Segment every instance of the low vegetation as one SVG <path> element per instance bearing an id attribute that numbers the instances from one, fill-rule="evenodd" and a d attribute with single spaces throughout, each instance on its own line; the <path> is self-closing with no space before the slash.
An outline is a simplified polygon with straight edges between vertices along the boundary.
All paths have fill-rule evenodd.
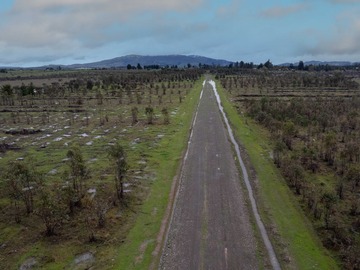
<path id="1" fill-rule="evenodd" d="M 0 81 L 0 133 L 0 165 L 2 169 L 0 179 L 0 265 L 7 269 L 16 269 L 25 262 L 50 269 L 85 267 L 88 263 L 102 269 L 112 269 L 123 257 L 119 258 L 119 248 L 128 239 L 130 230 L 138 219 L 143 203 L 150 195 L 157 182 L 171 183 L 184 145 L 175 137 L 179 134 L 185 141 L 188 128 L 186 120 L 194 109 L 194 87 L 201 74 L 199 70 L 186 70 L 175 72 L 169 70 L 147 71 L 117 71 L 89 70 L 76 72 L 58 71 L 51 78 L 51 71 L 35 73 L 29 77 L 18 70 L 18 76 L 2 77 Z M 175 157 L 168 158 L 173 169 L 166 173 L 154 161 L 154 156 L 158 157 L 158 150 Z M 162 190 L 157 205 L 161 217 L 166 206 L 169 190 Z M 172 140 L 180 142 L 175 150 L 169 146 Z M 22 74 L 25 83 L 20 83 Z"/>
<path id="2" fill-rule="evenodd" d="M 166 208 L 171 185 L 185 147 L 190 124 L 201 87 L 199 79 L 205 70 L 214 68 L 205 65 L 198 68 L 145 70 L 95 70 L 9 71 L 0 75 L 0 209 L 0 265 L 5 269 L 16 269 L 25 264 L 47 269 L 86 268 L 93 266 L 103 269 L 145 269 L 158 260 L 154 252 L 158 243 L 157 237 Z M 332 269 L 337 269 L 335 261 L 322 250 L 323 244 L 345 269 L 360 269 L 360 180 L 360 113 L 360 76 L 357 70 L 335 70 L 325 67 L 318 70 L 311 68 L 294 69 L 276 68 L 268 61 L 257 70 L 252 63 L 239 63 L 234 66 L 214 69 L 221 94 L 231 99 L 231 104 L 225 101 L 224 106 L 237 134 L 246 148 L 259 180 L 260 209 L 273 238 L 284 267 Z M 299 204 L 307 218 L 300 213 Z"/>
<path id="3" fill-rule="evenodd" d="M 271 158 L 282 174 L 288 185 L 294 193 L 308 217 L 312 222 L 325 247 L 341 258 L 343 268 L 350 269 L 360 269 L 360 264 L 359 256 L 360 250 L 360 202 L 359 198 L 360 188 L 360 148 L 360 117 L 359 113 L 360 95 L 360 90 L 357 82 L 359 74 L 355 72 L 333 71 L 329 72 L 291 71 L 277 71 L 261 70 L 245 72 L 241 75 L 219 74 L 218 77 L 241 115 L 250 117 L 270 131 L 272 144 Z"/>

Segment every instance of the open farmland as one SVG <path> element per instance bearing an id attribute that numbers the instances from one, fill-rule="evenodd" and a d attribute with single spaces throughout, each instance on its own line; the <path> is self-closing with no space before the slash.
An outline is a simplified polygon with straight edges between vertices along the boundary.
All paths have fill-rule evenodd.
<path id="1" fill-rule="evenodd" d="M 255 133 L 260 131 L 255 122 L 266 128 L 267 132 L 263 132 L 268 139 L 262 143 L 270 142 L 270 147 L 264 144 L 262 155 L 273 162 L 280 171 L 282 176 L 314 227 L 324 246 L 340 260 L 343 269 L 359 269 L 360 239 L 360 148 L 360 98 L 359 79 L 360 75 L 358 71 L 342 71 L 338 70 L 325 72 L 263 69 L 264 70 L 244 70 L 240 72 L 225 70 L 218 72 L 217 77 L 229 98 L 244 122 L 247 132 Z M 267 175 L 264 168 L 259 168 L 260 186 L 267 186 L 275 176 L 269 170 Z M 280 235 L 293 234 L 294 242 L 298 241 L 295 234 L 295 228 L 277 226 Z M 272 212 L 274 220 L 291 219 L 286 214 L 268 210 Z M 292 248 L 292 244 L 286 243 L 287 249 L 293 249 L 293 256 L 301 252 L 301 248 Z M 300 246 L 307 247 L 308 243 L 303 237 Z M 280 192 L 268 189 L 268 194 Z M 270 195 L 266 195 L 264 190 L 262 196 L 270 198 Z M 250 153 L 258 150 L 248 149 Z M 275 207 L 270 204 L 264 208 Z M 255 167 L 258 161 L 253 160 Z M 274 204 L 278 200 L 274 198 Z"/>
<path id="2" fill-rule="evenodd" d="M 16 71 L 0 78 L 1 91 L 0 110 L 0 165 L 1 169 L 0 210 L 0 265 L 5 269 L 16 269 L 25 262 L 25 266 L 31 264 L 49 269 L 80 268 L 94 265 L 98 268 L 111 269 L 125 259 L 119 257 L 119 247 L 126 241 L 130 229 L 134 226 L 137 216 L 142 213 L 142 203 L 158 190 L 158 201 L 146 215 L 151 228 L 140 233 L 150 233 L 150 243 L 156 237 L 167 202 L 167 197 L 185 144 L 192 115 L 199 93 L 201 72 L 196 70 L 172 71 L 122 71 L 87 70 L 83 71 L 54 71 L 40 72 Z M 116 196 L 116 164 L 110 151 L 120 145 L 124 151 L 127 165 L 122 175 L 121 196 Z M 149 254 L 130 243 L 129 247 L 140 253 L 132 258 L 140 265 Z"/>
<path id="3" fill-rule="evenodd" d="M 85 269 L 92 266 L 98 269 L 144 269 L 156 266 L 160 261 L 160 250 L 164 242 L 164 233 L 179 180 L 173 177 L 187 166 L 179 167 L 186 146 L 193 114 L 199 99 L 207 102 L 203 119 L 199 116 L 192 129 L 207 138 L 213 137 L 216 153 L 224 150 L 217 135 L 224 120 L 218 115 L 218 122 L 213 119 L 217 109 L 208 105 L 215 101 L 210 86 L 201 80 L 204 70 L 191 68 L 183 70 L 147 70 L 11 71 L 0 76 L 0 168 L 0 265 L 8 269 L 30 266 L 49 269 Z M 281 266 L 287 269 L 336 269 L 339 261 L 344 269 L 356 269 L 359 265 L 359 149 L 359 74 L 355 71 L 331 71 L 327 72 L 217 68 L 214 72 L 224 109 L 234 129 L 235 136 L 239 140 L 259 211 Z M 209 151 L 200 144 L 208 144 L 205 139 L 199 139 L 193 158 L 197 160 Z M 269 265 L 260 243 L 256 248 L 261 260 L 258 264 Z M 218 182 L 217 174 L 196 166 L 194 173 L 210 173 Z M 215 185 L 204 184 L 214 195 L 218 195 Z M 222 216 L 232 218 L 239 215 L 226 216 L 225 212 L 214 211 L 214 217 Z M 230 161 L 235 153 L 227 146 L 225 153 Z M 238 188 L 244 188 L 238 176 L 233 178 Z M 225 263 L 231 250 L 225 247 Z M 194 232 L 206 235 L 207 231 L 202 228 Z M 189 202 L 190 190 L 182 196 Z M 176 267 L 177 263 L 169 259 L 169 265 Z M 204 183 L 211 181 L 211 177 L 204 177 Z M 224 192 L 224 199 L 228 199 L 230 192 Z M 223 167 L 232 165 L 224 160 Z M 188 183 L 198 184 L 197 179 Z M 200 95 L 202 85 L 205 93 Z M 202 197 L 190 196 L 194 200 Z M 330 251 L 325 253 L 323 245 Z M 232 106 L 238 109 L 232 113 Z M 214 130 L 207 134 L 204 130 Z M 227 134 L 222 141 L 227 142 Z"/>

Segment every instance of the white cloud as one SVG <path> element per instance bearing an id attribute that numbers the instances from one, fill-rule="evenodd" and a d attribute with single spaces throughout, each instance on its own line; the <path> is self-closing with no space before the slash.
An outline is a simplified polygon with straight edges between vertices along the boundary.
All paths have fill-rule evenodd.
<path id="1" fill-rule="evenodd" d="M 360 0 L 330 0 L 330 2 L 338 4 L 345 4 L 356 3 L 360 3 Z"/>
<path id="2" fill-rule="evenodd" d="M 127 13 L 142 10 L 176 10 L 185 11 L 194 8 L 202 2 L 201 0 L 169 0 L 165 1 L 161 0 L 153 0 L 149 1 L 137 0 L 104 0 L 100 1 L 96 0 L 50 0 L 16 0 L 14 7 L 14 11 L 25 11 L 30 9 L 44 10 L 59 9 L 59 8 L 83 10 L 93 10 L 101 13 L 106 12 L 115 13 L 119 13 L 119 15 L 123 15 Z"/>
<path id="3" fill-rule="evenodd" d="M 358 13 L 354 11 L 352 14 L 348 13 L 339 15 L 331 32 L 334 33 L 330 36 L 322 37 L 318 42 L 313 48 L 309 49 L 309 53 L 313 55 L 336 55 L 340 56 L 345 55 L 360 55 L 360 18 L 358 17 Z M 356 59 L 357 61 L 360 59 Z"/>
<path id="4" fill-rule="evenodd" d="M 271 8 L 265 10 L 261 12 L 261 15 L 266 17 L 273 18 L 285 17 L 286 16 L 291 15 L 291 14 L 300 12 L 308 8 L 308 5 L 303 3 L 301 4 L 296 4 L 288 6 L 275 6 Z"/>
<path id="5" fill-rule="evenodd" d="M 3 49 L 1 53 L 2 61 L 17 61 L 26 54 L 21 53 L 5 55 L 4 50 L 13 51 L 9 48 L 17 48 L 20 52 L 23 48 L 26 52 L 45 52 L 49 55 L 54 55 L 54 59 L 62 53 L 74 54 L 82 49 L 100 47 L 112 41 L 124 42 L 124 37 L 120 33 L 128 31 L 136 21 L 146 17 L 155 21 L 160 14 L 168 12 L 186 12 L 201 6 L 204 0 L 151 0 L 147 1 L 139 0 L 51 0 L 15 0 L 13 7 L 2 16 L 0 26 L 0 42 Z M 141 32 L 141 27 L 137 24 L 136 29 Z M 149 28 L 151 23 L 142 27 Z"/>
<path id="6" fill-rule="evenodd" d="M 240 6 L 241 2 L 240 0 L 233 0 L 227 4 L 220 6 L 217 11 L 217 15 L 221 17 L 233 17 L 237 15 L 241 5 Z"/>

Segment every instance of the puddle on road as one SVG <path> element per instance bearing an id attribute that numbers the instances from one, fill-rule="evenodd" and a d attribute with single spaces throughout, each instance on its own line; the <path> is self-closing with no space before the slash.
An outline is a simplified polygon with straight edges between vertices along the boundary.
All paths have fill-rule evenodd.
<path id="1" fill-rule="evenodd" d="M 231 128 L 228 120 L 221 104 L 221 100 L 216 88 L 216 83 L 212 80 L 207 82 L 212 86 L 216 99 L 219 109 L 223 117 L 231 141 L 234 146 L 240 165 L 248 192 L 249 197 L 251 204 L 252 210 L 255 217 L 256 222 L 261 234 L 264 243 L 268 252 L 269 256 L 273 269 L 280 270 L 281 268 L 275 253 L 272 245 L 270 241 L 264 225 L 259 214 L 257 207 L 256 201 L 254 196 L 252 187 L 250 183 L 247 171 L 244 163 L 241 157 L 240 150 L 239 146 L 234 137 L 233 132 Z"/>

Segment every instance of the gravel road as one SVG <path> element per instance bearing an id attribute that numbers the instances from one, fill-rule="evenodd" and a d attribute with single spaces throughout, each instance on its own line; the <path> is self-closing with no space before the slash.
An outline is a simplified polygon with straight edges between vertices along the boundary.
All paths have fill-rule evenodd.
<path id="1" fill-rule="evenodd" d="M 250 221 L 250 211 L 245 198 L 246 191 L 240 184 L 241 180 L 234 156 L 231 143 L 228 137 L 228 132 L 223 123 L 212 87 L 207 80 L 204 85 L 192 131 L 180 178 L 180 182 L 169 229 L 166 238 L 160 263 L 160 269 L 256 269 L 264 267 L 259 265 L 256 255 L 258 245 L 254 233 L 254 227 Z"/>

